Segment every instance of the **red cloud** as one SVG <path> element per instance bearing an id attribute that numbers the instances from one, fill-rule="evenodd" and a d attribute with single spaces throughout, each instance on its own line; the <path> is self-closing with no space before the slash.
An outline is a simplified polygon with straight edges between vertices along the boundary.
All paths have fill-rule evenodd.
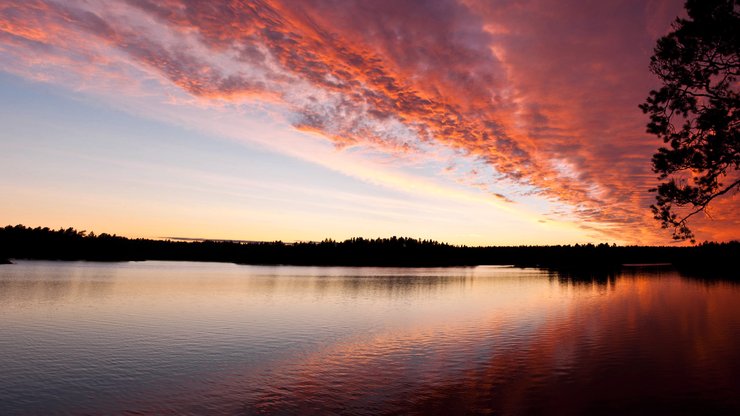
<path id="1" fill-rule="evenodd" d="M 331 0 L 226 2 L 129 0 L 107 11 L 85 4 L 71 5 L 40 1 L 7 1 L 0 10 L 1 41 L 16 51 L 26 48 L 52 56 L 76 54 L 75 42 L 105 44 L 195 96 L 224 99 L 260 99 L 278 102 L 290 110 L 295 128 L 318 132 L 341 146 L 369 146 L 391 153 L 418 153 L 431 146 L 446 146 L 490 166 L 489 178 L 524 184 L 532 193 L 569 207 L 569 212 L 587 223 L 609 224 L 614 235 L 638 242 L 662 241 L 647 208 L 652 198 L 646 190 L 654 184 L 649 159 L 658 144 L 644 133 L 645 120 L 637 108 L 654 82 L 646 69 L 656 33 L 667 30 L 673 14 L 681 12 L 681 0 L 584 3 L 580 1 L 547 2 L 543 0 L 482 2 L 336 1 Z M 726 236 L 709 225 L 706 237 Z"/>

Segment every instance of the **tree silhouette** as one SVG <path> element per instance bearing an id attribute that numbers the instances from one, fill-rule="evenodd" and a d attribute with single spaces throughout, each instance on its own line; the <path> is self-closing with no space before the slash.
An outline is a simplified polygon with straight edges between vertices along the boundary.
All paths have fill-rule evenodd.
<path id="1" fill-rule="evenodd" d="M 686 221 L 699 212 L 707 213 L 710 202 L 723 195 L 735 195 L 740 187 L 740 140 L 737 129 L 740 125 L 738 76 L 740 72 L 740 4 L 735 0 L 688 0 L 685 5 L 688 19 L 678 18 L 674 23 L 672 32 L 658 40 L 650 65 L 651 72 L 657 75 L 664 85 L 658 90 L 651 91 L 646 101 L 639 106 L 650 118 L 646 131 L 658 136 L 669 146 L 660 148 L 652 159 L 653 170 L 662 182 L 650 192 L 657 192 L 655 204 L 651 206 L 655 219 L 659 220 L 663 228 L 673 228 L 673 239 L 694 241 L 694 235 Z"/>

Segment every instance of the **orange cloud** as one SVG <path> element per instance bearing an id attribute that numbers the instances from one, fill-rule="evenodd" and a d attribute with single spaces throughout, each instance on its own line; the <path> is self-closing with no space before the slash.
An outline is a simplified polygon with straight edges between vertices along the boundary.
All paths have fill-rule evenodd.
<path id="1" fill-rule="evenodd" d="M 476 0 L 423 2 L 374 1 L 370 2 L 316 0 L 296 2 L 274 0 L 219 3 L 182 0 L 129 0 L 104 9 L 102 5 L 10 0 L 0 7 L 0 34 L 4 50 L 20 61 L 32 54 L 47 57 L 46 62 L 102 62 L 112 58 L 146 70 L 197 98 L 233 101 L 268 101 L 284 108 L 295 129 L 319 133 L 340 147 L 370 148 L 390 154 L 424 156 L 435 148 L 447 148 L 476 164 L 482 174 L 468 180 L 473 187 L 489 180 L 492 197 L 515 201 L 536 196 L 554 205 L 551 216 L 573 219 L 610 236 L 642 243 L 665 242 L 667 234 L 661 234 L 648 213 L 652 197 L 646 190 L 654 184 L 649 158 L 659 144 L 644 133 L 645 120 L 637 107 L 653 84 L 646 65 L 656 36 L 682 8 L 679 0 L 592 3 L 584 6 L 580 1 L 558 2 L 557 7 L 543 0 L 480 2 Z M 737 226 L 729 232 L 709 222 L 700 238 L 737 237 Z M 724 215 L 737 225 L 737 214 L 719 210 Z M 25 64 L 32 69 L 41 65 L 35 60 Z M 108 64 L 97 69 L 116 71 Z M 500 188 L 510 187 L 505 196 Z"/>

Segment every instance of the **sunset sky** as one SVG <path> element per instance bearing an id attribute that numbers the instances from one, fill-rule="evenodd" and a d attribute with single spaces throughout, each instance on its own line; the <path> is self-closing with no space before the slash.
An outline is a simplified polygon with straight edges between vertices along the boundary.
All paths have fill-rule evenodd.
<path id="1" fill-rule="evenodd" d="M 670 244 L 672 236 L 653 219 L 649 207 L 655 197 L 646 190 L 658 184 L 649 162 L 660 141 L 645 132 L 646 117 L 637 107 L 658 83 L 647 68 L 654 44 L 683 10 L 682 0 L 477 0 L 403 1 L 399 0 L 203 1 L 172 0 L 78 1 L 2 0 L 0 7 L 0 224 L 67 227 L 138 237 L 177 237 L 287 241 L 399 236 L 427 238 L 459 244 L 551 244 L 597 242 L 625 244 Z M 698 240 L 729 240 L 740 236 L 740 219 L 730 198 L 693 223 Z"/>

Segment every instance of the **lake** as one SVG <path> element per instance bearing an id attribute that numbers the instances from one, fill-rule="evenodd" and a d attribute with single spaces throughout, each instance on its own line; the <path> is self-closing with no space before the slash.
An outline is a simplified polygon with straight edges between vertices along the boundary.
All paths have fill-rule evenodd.
<path id="1" fill-rule="evenodd" d="M 740 285 L 730 282 L 689 279 L 666 267 L 633 267 L 622 273 L 592 279 L 568 276 L 542 270 L 505 267 L 440 268 L 380 268 L 249 266 L 232 264 L 148 261 L 116 263 L 21 261 L 0 267 L 0 414 L 299 414 L 597 414 L 740 414 Z"/>

